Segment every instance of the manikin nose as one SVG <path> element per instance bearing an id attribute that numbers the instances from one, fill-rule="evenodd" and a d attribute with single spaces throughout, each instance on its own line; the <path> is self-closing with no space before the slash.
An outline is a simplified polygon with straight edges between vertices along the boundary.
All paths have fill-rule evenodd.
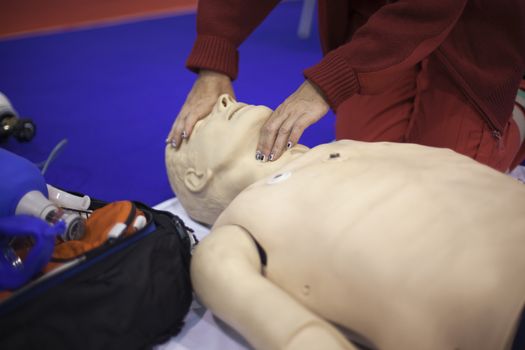
<path id="1" fill-rule="evenodd" d="M 224 94 L 220 96 L 217 103 L 217 108 L 221 111 L 223 111 L 229 108 L 234 104 L 237 102 L 231 96 L 227 94 Z"/>

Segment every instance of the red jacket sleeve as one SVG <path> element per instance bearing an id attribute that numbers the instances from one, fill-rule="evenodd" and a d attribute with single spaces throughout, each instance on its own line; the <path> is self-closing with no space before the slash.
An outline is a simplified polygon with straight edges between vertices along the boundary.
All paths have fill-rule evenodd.
<path id="1" fill-rule="evenodd" d="M 238 47 L 254 30 L 280 1 L 274 0 L 202 0 L 198 1 L 197 17 L 197 37 L 186 64 L 189 69 L 195 71 L 206 69 L 217 71 L 226 74 L 233 80 L 237 77 L 238 69 Z"/>
<path id="2" fill-rule="evenodd" d="M 459 19 L 468 0 L 401 0 L 382 7 L 370 17 L 368 21 L 354 33 L 351 41 L 327 53 L 325 57 L 316 65 L 305 70 L 304 75 L 322 90 L 329 103 L 334 110 L 344 101 L 356 93 L 367 94 L 379 93 L 386 88 L 385 79 L 389 74 L 405 69 L 419 62 L 439 47 Z"/>

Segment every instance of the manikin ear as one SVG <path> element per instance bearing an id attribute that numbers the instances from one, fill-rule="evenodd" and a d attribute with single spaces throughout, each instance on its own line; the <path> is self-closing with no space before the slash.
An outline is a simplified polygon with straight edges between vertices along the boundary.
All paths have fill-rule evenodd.
<path id="1" fill-rule="evenodd" d="M 192 192 L 199 192 L 204 189 L 207 184 L 211 179 L 213 175 L 212 170 L 208 169 L 202 171 L 192 168 L 188 168 L 185 173 L 184 181 L 187 188 Z"/>

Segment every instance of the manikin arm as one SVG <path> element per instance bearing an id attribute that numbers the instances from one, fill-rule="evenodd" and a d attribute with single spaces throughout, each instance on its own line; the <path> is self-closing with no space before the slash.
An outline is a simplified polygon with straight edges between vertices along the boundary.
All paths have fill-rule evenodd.
<path id="1" fill-rule="evenodd" d="M 199 244 L 192 259 L 191 273 L 194 289 L 201 300 L 212 312 L 239 332 L 257 349 L 356 349 L 331 325 L 310 311 L 262 275 L 262 267 L 256 246 L 250 235 L 240 226 L 224 226 L 216 229 Z"/>

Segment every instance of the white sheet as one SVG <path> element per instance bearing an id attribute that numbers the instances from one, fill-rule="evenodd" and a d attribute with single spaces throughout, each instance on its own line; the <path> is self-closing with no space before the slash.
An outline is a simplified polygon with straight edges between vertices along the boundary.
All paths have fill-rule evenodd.
<path id="1" fill-rule="evenodd" d="M 180 333 L 165 343 L 156 347 L 155 350 L 193 350 L 197 349 L 216 350 L 233 350 L 250 349 L 249 345 L 233 330 L 221 321 L 212 315 L 211 312 L 194 300 L 185 321 L 185 325 Z M 209 233 L 209 229 L 197 223 L 190 219 L 176 198 L 172 198 L 155 206 L 156 209 L 168 211 L 177 215 L 184 221 L 186 225 L 194 230 L 197 237 L 200 240 Z"/>
<path id="2" fill-rule="evenodd" d="M 525 183 L 525 166 L 517 166 L 513 171 L 509 173 L 510 176 L 524 183 Z"/>

